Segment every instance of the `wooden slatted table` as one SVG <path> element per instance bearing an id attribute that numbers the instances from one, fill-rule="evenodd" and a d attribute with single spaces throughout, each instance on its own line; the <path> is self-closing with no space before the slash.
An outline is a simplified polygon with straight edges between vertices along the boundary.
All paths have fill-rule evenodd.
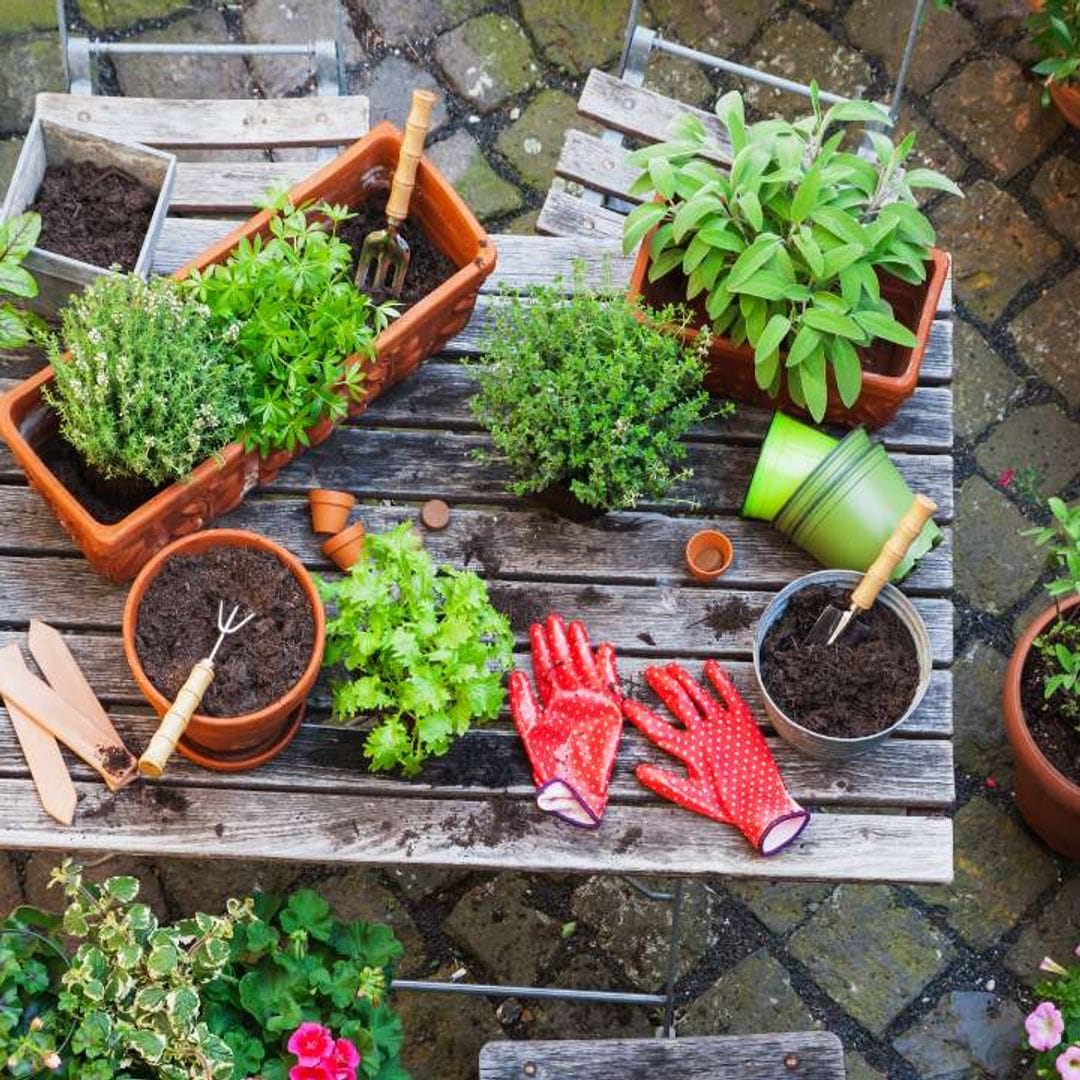
<path id="1" fill-rule="evenodd" d="M 9 724 L 0 722 L 0 847 L 207 857 L 675 875 L 722 875 L 829 881 L 944 882 L 952 875 L 952 603 L 951 330 L 945 298 L 916 396 L 881 435 L 910 484 L 936 499 L 947 540 L 918 567 L 905 586 L 930 627 L 935 672 L 918 712 L 878 751 L 848 764 L 823 764 L 803 757 L 769 734 L 781 768 L 796 796 L 821 811 L 794 847 L 768 862 L 753 853 L 739 833 L 658 801 L 632 778 L 632 765 L 661 758 L 633 729 L 627 731 L 614 779 L 612 801 L 601 830 L 584 833 L 536 811 L 527 763 L 508 718 L 469 734 L 413 781 L 368 773 L 361 751 L 363 733 L 326 726 L 328 689 L 318 685 L 302 732 L 275 762 L 250 774 L 218 775 L 177 758 L 160 784 L 138 784 L 114 796 L 74 761 L 80 800 L 73 827 L 61 829 L 42 813 Z M 695 478 L 676 493 L 697 506 L 674 500 L 577 526 L 504 492 L 504 471 L 473 456 L 488 441 L 469 413 L 472 380 L 459 361 L 474 354 L 498 287 L 569 278 L 575 258 L 584 260 L 587 280 L 626 280 L 631 263 L 618 252 L 619 213 L 555 191 L 541 218 L 549 237 L 495 236 L 500 261 L 465 332 L 419 372 L 216 524 L 256 529 L 289 546 L 316 572 L 329 569 L 309 528 L 306 492 L 314 486 L 355 491 L 366 527 L 380 530 L 417 515 L 422 500 L 442 496 L 454 507 L 449 529 L 425 538 L 436 557 L 483 573 L 497 605 L 511 616 L 521 662 L 527 664 L 527 624 L 553 610 L 585 619 L 595 639 L 615 643 L 623 673 L 636 681 L 647 663 L 679 659 L 696 671 L 705 657 L 722 657 L 759 716 L 765 715 L 748 665 L 753 625 L 775 591 L 815 564 L 768 527 L 736 516 L 769 414 L 742 406 L 731 420 L 703 425 L 689 439 Z M 126 669 L 119 631 L 125 590 L 92 572 L 4 449 L 0 463 L 0 644 L 22 640 L 31 616 L 60 626 L 130 746 L 143 747 L 155 723 Z M 231 103 L 232 114 L 183 103 L 41 95 L 41 111 L 91 129 L 116 131 L 164 147 L 326 146 L 356 137 L 367 127 L 366 102 L 350 98 Z M 275 174 L 295 180 L 310 164 L 267 161 L 226 164 L 185 161 L 154 267 L 167 273 L 228 230 Z M 625 196 L 627 177 L 619 147 L 572 132 L 559 169 Z M 684 538 L 707 522 L 735 540 L 735 564 L 714 588 L 695 584 L 681 566 Z M 614 128 L 636 131 L 627 115 L 646 113 L 640 92 L 594 72 L 582 105 Z M 40 362 L 26 357 L 5 361 L 0 376 L 10 384 Z"/>

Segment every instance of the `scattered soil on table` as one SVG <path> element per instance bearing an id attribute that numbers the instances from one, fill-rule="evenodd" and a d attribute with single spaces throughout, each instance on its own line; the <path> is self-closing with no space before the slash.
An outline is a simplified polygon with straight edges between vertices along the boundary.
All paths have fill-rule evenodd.
<path id="1" fill-rule="evenodd" d="M 700 622 L 706 624 L 713 632 L 716 639 L 720 639 L 730 632 L 748 626 L 752 608 L 740 597 L 734 596 L 723 600 L 712 602 L 706 607 L 706 615 Z"/>
<path id="2" fill-rule="evenodd" d="M 553 608 L 554 601 L 546 590 L 538 589 L 529 592 L 507 585 L 494 584 L 489 587 L 489 595 L 492 605 L 509 619 L 513 631 L 517 634 L 525 635 L 533 623 L 542 623 Z"/>
<path id="3" fill-rule="evenodd" d="M 113 489 L 111 497 L 106 497 L 100 486 L 92 482 L 74 449 L 64 439 L 59 431 L 55 431 L 34 447 L 41 459 L 74 498 L 99 522 L 107 525 L 117 523 L 159 492 L 165 488 L 138 488 L 136 493 L 130 493 L 125 497 Z"/>
<path id="4" fill-rule="evenodd" d="M 495 523 L 489 520 L 478 524 L 465 539 L 463 554 L 463 562 L 466 567 L 474 561 L 483 569 L 485 575 L 490 578 L 497 577 L 501 567 L 501 559 L 498 553 L 498 540 Z"/>
<path id="5" fill-rule="evenodd" d="M 1049 762 L 1067 779 L 1076 784 L 1080 784 L 1080 733 L 1077 729 L 1080 719 L 1067 717 L 1061 709 L 1068 691 L 1060 690 L 1048 701 L 1044 696 L 1045 679 L 1060 672 L 1060 667 L 1032 647 L 1025 662 L 1021 677 L 1021 702 L 1025 721 L 1037 745 Z M 1069 624 L 1075 625 L 1076 620 L 1070 612 Z"/>
<path id="6" fill-rule="evenodd" d="M 130 771 L 135 766 L 135 760 L 131 753 L 122 747 L 101 745 L 97 748 L 97 752 L 101 757 L 101 764 L 111 776 L 121 776 Z"/>
<path id="7" fill-rule="evenodd" d="M 125 271 L 133 271 L 147 232 L 157 200 L 157 193 L 130 175 L 116 168 L 102 168 L 89 161 L 47 166 L 35 203 L 29 208 L 41 214 L 42 230 L 38 246 L 45 250 L 101 267 L 117 264 Z"/>
<path id="8" fill-rule="evenodd" d="M 623 854 L 636 846 L 643 836 L 643 831 L 639 826 L 634 826 L 625 831 L 617 843 L 615 851 L 619 854 Z"/>
<path id="9" fill-rule="evenodd" d="M 233 717 L 257 711 L 280 699 L 298 682 L 310 662 L 314 639 L 314 618 L 308 598 L 289 569 L 271 553 L 247 548 L 222 547 L 196 554 L 178 556 L 169 560 L 148 588 L 138 611 L 135 646 L 149 680 L 171 702 L 186 680 L 196 662 L 209 655 L 217 638 L 218 601 L 224 601 L 226 614 L 238 603 L 243 614 L 254 610 L 256 617 L 237 633 L 226 638 L 215 659 L 215 677 L 198 712 L 215 717 Z"/>
<path id="10" fill-rule="evenodd" d="M 479 846 L 492 848 L 509 839 L 520 839 L 531 834 L 533 825 L 532 812 L 528 804 L 505 798 L 492 798 L 488 804 L 488 813 L 479 815 L 473 812 L 463 815 L 455 813 L 447 821 L 449 839 L 454 844 L 461 847 L 470 848 Z"/>
<path id="11" fill-rule="evenodd" d="M 409 245 L 410 259 L 401 296 L 396 298 L 401 312 L 406 311 L 451 277 L 458 267 L 430 241 L 417 223 L 407 219 L 400 228 L 400 234 Z M 385 209 L 388 193 L 379 192 L 359 207 L 354 208 L 356 216 L 342 225 L 338 231 L 339 237 L 351 246 L 353 253 L 353 272 L 355 273 L 364 239 L 370 233 L 386 227 Z M 385 289 L 368 293 L 378 302 L 394 299 Z"/>
<path id="12" fill-rule="evenodd" d="M 814 732 L 840 738 L 854 738 L 873 734 L 891 725 L 907 709 L 918 685 L 919 670 L 915 643 L 899 618 L 882 603 L 859 616 L 860 631 L 848 633 L 832 646 L 806 644 L 806 638 L 826 604 L 844 610 L 850 605 L 849 592 L 837 587 L 811 586 L 793 595 L 784 613 L 766 634 L 761 653 L 762 677 L 771 697 L 787 716 Z"/>

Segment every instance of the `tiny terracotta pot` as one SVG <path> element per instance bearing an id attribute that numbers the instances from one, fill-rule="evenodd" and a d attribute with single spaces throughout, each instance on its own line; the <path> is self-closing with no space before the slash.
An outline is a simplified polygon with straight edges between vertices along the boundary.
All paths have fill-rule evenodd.
<path id="1" fill-rule="evenodd" d="M 691 574 L 698 580 L 704 582 L 712 582 L 722 575 L 730 566 L 733 558 L 733 547 L 729 538 L 723 533 L 713 530 L 701 530 L 690 537 L 685 549 L 685 558 Z"/>
<path id="2" fill-rule="evenodd" d="M 329 558 L 343 571 L 347 571 L 361 559 L 363 552 L 365 533 L 363 523 L 357 522 L 327 540 L 322 546 L 322 551 Z"/>
<path id="3" fill-rule="evenodd" d="M 204 765 L 217 756 L 227 763 L 241 757 L 243 751 L 254 751 L 257 756 L 250 759 L 252 764 L 260 764 L 282 750 L 298 728 L 296 717 L 302 709 L 320 671 L 325 643 L 325 615 L 323 606 L 313 581 L 298 558 L 281 546 L 258 534 L 242 530 L 219 529 L 200 532 L 176 541 L 159 551 L 141 570 L 129 591 L 123 615 L 122 632 L 126 659 L 141 692 L 159 716 L 164 716 L 172 703 L 151 683 L 142 666 L 136 647 L 136 632 L 140 608 L 148 588 L 168 560 L 175 556 L 196 554 L 218 547 L 243 547 L 271 553 L 292 573 L 311 605 L 314 627 L 314 636 L 311 657 L 301 677 L 286 694 L 261 710 L 236 717 L 216 717 L 195 713 L 176 749 L 191 760 Z M 262 753 L 268 747 L 273 749 L 271 754 Z"/>
<path id="4" fill-rule="evenodd" d="M 1056 106 L 1066 119 L 1073 127 L 1080 128 L 1080 85 L 1073 83 L 1063 85 L 1052 81 L 1049 85 L 1050 95 Z"/>
<path id="5" fill-rule="evenodd" d="M 309 500 L 313 531 L 321 534 L 334 535 L 345 529 L 350 511 L 357 501 L 351 493 L 333 490 L 316 489 L 309 492 Z"/>
<path id="6" fill-rule="evenodd" d="M 1026 822 L 1050 847 L 1071 859 L 1080 860 L 1080 787 L 1060 773 L 1042 752 L 1031 733 L 1024 714 L 1021 695 L 1022 674 L 1034 641 L 1058 616 L 1058 607 L 1052 606 L 1034 620 L 1017 642 L 1006 670 L 1003 687 L 1003 705 L 1005 732 L 1016 758 L 1015 792 L 1019 809 Z M 1080 606 L 1080 597 L 1074 597 L 1061 604 L 1061 611 L 1066 612 Z"/>

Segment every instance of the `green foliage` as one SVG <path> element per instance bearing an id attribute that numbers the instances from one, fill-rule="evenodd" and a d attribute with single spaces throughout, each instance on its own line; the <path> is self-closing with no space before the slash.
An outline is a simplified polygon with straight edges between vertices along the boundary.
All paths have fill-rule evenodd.
<path id="1" fill-rule="evenodd" d="M 41 218 L 36 212 L 26 212 L 0 222 L 0 296 L 7 295 L 25 299 L 35 297 L 39 287 L 31 274 L 21 265 L 27 254 L 36 243 L 41 229 Z M 26 344 L 30 338 L 26 315 L 9 302 L 3 300 L 0 304 L 0 349 L 16 348 Z"/>
<path id="2" fill-rule="evenodd" d="M 693 348 L 685 348 L 669 328 L 687 325 L 688 316 L 672 307 L 657 311 L 637 306 L 621 293 L 589 291 L 583 284 L 579 270 L 569 299 L 552 287 L 534 287 L 526 302 L 516 296 L 505 296 L 483 343 L 484 357 L 473 366 L 480 387 L 471 404 L 475 417 L 489 430 L 500 460 L 506 461 L 513 478 L 508 488 L 518 495 L 541 490 L 553 483 L 565 483 L 581 502 L 605 509 L 630 508 L 643 499 L 660 499 L 691 470 L 680 467 L 688 454 L 681 438 L 705 417 L 709 398 L 702 385 L 708 337 L 701 334 Z"/>
<path id="3" fill-rule="evenodd" d="M 1047 87 L 1052 81 L 1063 85 L 1080 79 L 1080 0 L 1044 0 L 1039 10 L 1028 18 L 1028 24 L 1030 35 L 1043 57 L 1033 68 L 1034 72 L 1045 77 Z M 1043 96 L 1044 104 L 1050 103 L 1049 91 L 1044 90 Z"/>
<path id="4" fill-rule="evenodd" d="M 232 941 L 230 962 L 217 980 L 205 989 L 207 1024 L 233 1049 L 235 1080 L 257 1075 L 265 1080 L 285 1080 L 292 1057 L 286 1051 L 287 1036 L 303 1021 L 320 1023 L 353 1042 L 362 1055 L 361 1074 L 368 1080 L 408 1080 L 398 1058 L 402 1037 L 400 1020 L 384 999 L 402 948 L 387 925 L 341 921 L 334 919 L 325 901 L 312 890 L 299 890 L 286 900 L 266 895 L 255 898 L 255 918 L 239 928 Z"/>
<path id="5" fill-rule="evenodd" d="M 914 334 L 893 317 L 892 307 L 881 295 L 878 270 L 912 284 L 922 283 L 935 234 L 930 222 L 916 207 L 912 189 L 931 188 L 961 194 L 949 179 L 928 169 L 904 167 L 915 140 L 912 132 L 896 146 L 884 134 L 868 129 L 873 160 L 843 150 L 848 124 L 886 122 L 887 114 L 877 105 L 852 100 L 823 110 L 814 85 L 812 115 L 791 123 L 776 118 L 746 126 L 741 95 L 734 91 L 719 98 L 715 110 L 728 131 L 733 158 L 729 174 L 711 161 L 721 153 L 696 116 L 678 120 L 671 140 L 630 153 L 628 161 L 644 170 L 632 188 L 634 195 L 658 197 L 634 209 L 625 221 L 624 246 L 629 253 L 651 230 L 649 281 L 676 271 L 686 278 L 686 298 L 703 302 L 714 332 L 754 347 L 756 383 L 775 397 L 784 384 L 791 398 L 820 420 L 825 414 L 830 367 L 842 402 L 851 407 L 861 393 L 862 369 L 859 350 L 879 339 L 910 347 L 917 343 Z"/>
<path id="6" fill-rule="evenodd" d="M 323 598 L 334 609 L 327 625 L 326 664 L 339 665 L 351 677 L 333 683 L 334 717 L 346 722 L 373 717 L 377 719 L 365 742 L 365 753 L 375 771 L 400 767 L 406 775 L 415 775 L 429 756 L 446 754 L 453 740 L 467 731 L 472 723 L 496 718 L 504 700 L 503 673 L 511 666 L 513 639 L 507 619 L 492 607 L 483 581 L 473 573 L 435 564 L 407 522 L 384 534 L 365 537 L 364 556 L 341 580 L 318 582 Z"/>
<path id="7" fill-rule="evenodd" d="M 1040 965 L 1040 969 L 1052 976 L 1037 983 L 1034 988 L 1036 999 L 1039 1003 L 1050 1003 L 1057 1008 L 1063 1023 L 1060 1042 L 1048 1050 L 1037 1053 L 1034 1060 L 1035 1075 L 1046 1080 L 1059 1080 L 1068 1073 L 1055 1067 L 1057 1060 L 1067 1048 L 1080 1046 L 1080 963 L 1070 963 L 1067 967 L 1047 956 Z"/>
<path id="8" fill-rule="evenodd" d="M 84 293 L 73 298 L 61 313 L 62 337 L 71 357 L 62 356 L 60 342 L 53 334 L 47 337 L 48 352 L 55 371 L 55 388 L 44 395 L 59 415 L 62 435 L 86 464 L 108 479 L 141 479 L 156 487 L 180 479 L 235 438 L 243 422 L 244 375 L 215 336 L 206 307 L 184 293 L 171 279 L 156 278 L 149 282 L 134 274 L 100 276 Z"/>
<path id="9" fill-rule="evenodd" d="M 322 204 L 301 210 L 279 199 L 270 222 L 270 239 L 243 240 L 226 261 L 191 276 L 189 287 L 211 310 L 215 326 L 226 337 L 233 336 L 235 350 L 252 374 L 247 401 L 248 422 L 242 435 L 246 446 L 264 453 L 308 444 L 307 431 L 324 419 L 338 420 L 346 414 L 349 402 L 360 394 L 364 377 L 363 367 L 345 362 L 356 353 L 369 361 L 375 357 L 375 340 L 394 314 L 393 305 L 377 305 L 354 287 L 350 276 L 351 248 L 336 235 L 339 224 L 353 216 L 345 207 Z"/>

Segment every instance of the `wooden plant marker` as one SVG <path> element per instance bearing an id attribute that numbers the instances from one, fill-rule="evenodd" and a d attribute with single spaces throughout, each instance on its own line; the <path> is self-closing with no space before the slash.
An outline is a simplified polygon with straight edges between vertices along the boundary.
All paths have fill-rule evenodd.
<path id="1" fill-rule="evenodd" d="M 70 825 L 73 819 L 77 795 L 58 743 L 54 736 L 15 705 L 5 700 L 10 719 L 43 806 L 47 813 L 63 825 Z M 22 671 L 29 674 L 18 645 L 12 644 L 0 650 L 0 670 Z"/>
<path id="2" fill-rule="evenodd" d="M 102 776 L 110 790 L 117 791 L 136 777 L 136 762 L 108 721 L 103 727 L 97 719 L 89 718 L 51 687 L 35 676 L 23 664 L 21 669 L 10 664 L 0 668 L 0 694 L 10 706 L 14 706 L 62 742 Z"/>

